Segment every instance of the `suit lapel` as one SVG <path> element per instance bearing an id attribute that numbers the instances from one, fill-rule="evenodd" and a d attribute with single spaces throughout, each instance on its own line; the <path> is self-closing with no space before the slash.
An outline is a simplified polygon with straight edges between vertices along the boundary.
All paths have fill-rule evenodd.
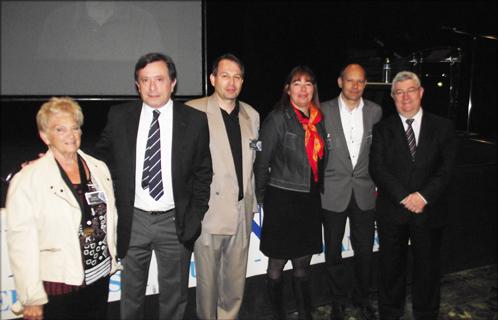
<path id="1" fill-rule="evenodd" d="M 52 152 L 53 151 L 48 150 L 44 158 L 39 161 L 45 161 L 47 165 L 46 166 L 47 176 L 46 183 L 54 193 L 56 195 L 65 201 L 73 207 L 80 209 L 80 204 L 77 199 L 77 195 L 74 189 L 69 186 L 65 181 L 59 168 L 56 160 Z M 72 183 L 69 181 L 70 185 Z"/>
<path id="2" fill-rule="evenodd" d="M 178 180 L 174 176 L 176 172 L 180 172 L 177 170 L 177 166 L 179 166 L 182 160 L 181 155 L 183 147 L 184 136 L 188 134 L 187 129 L 188 125 L 184 115 L 185 110 L 183 105 L 177 102 L 173 102 L 173 126 L 172 139 L 171 162 L 171 173 L 173 182 Z"/>
<path id="3" fill-rule="evenodd" d="M 252 171 L 252 164 L 253 166 L 252 157 L 252 150 L 249 148 L 247 146 L 252 138 L 253 138 L 251 130 L 251 120 L 244 107 L 242 103 L 239 102 L 240 107 L 239 116 L 239 121 L 241 132 L 241 140 L 243 177 L 243 182 L 244 194 L 245 192 L 249 181 L 250 174 Z"/>
<path id="4" fill-rule="evenodd" d="M 371 114 L 371 109 L 367 107 L 366 101 L 363 107 L 362 117 L 363 119 L 363 133 L 358 158 L 358 163 L 362 157 L 365 157 L 365 149 L 367 146 L 367 139 L 372 136 L 371 135 L 371 131 L 368 130 L 368 128 L 371 128 L 372 117 Z"/>
<path id="5" fill-rule="evenodd" d="M 131 108 L 126 120 L 125 126 L 126 126 L 125 134 L 126 134 L 127 143 L 123 143 L 124 146 L 128 146 L 129 150 L 129 157 L 130 167 L 131 167 L 129 172 L 135 172 L 136 168 L 136 149 L 137 137 L 140 119 L 142 102 L 136 102 L 133 108 Z M 132 182 L 133 186 L 133 191 L 135 186 L 135 177 L 133 176 Z M 119 161 L 123 159 L 115 159 Z"/>
<path id="6" fill-rule="evenodd" d="M 348 167 L 352 167 L 352 165 L 346 139 L 345 137 L 341 119 L 339 103 L 338 97 L 333 105 L 332 103 L 331 116 L 332 128 L 336 128 L 336 133 L 337 139 L 341 141 L 342 148 L 341 149 L 336 149 L 337 152 L 342 150 L 343 156 L 342 158 L 344 162 Z M 332 158 L 335 155 L 331 155 Z"/>
<path id="7" fill-rule="evenodd" d="M 230 146 L 222 114 L 214 95 L 211 95 L 208 100 L 207 109 L 206 111 L 208 115 L 208 121 L 211 139 L 210 140 L 210 144 L 215 146 L 214 150 L 220 151 L 217 153 L 223 155 L 222 159 L 223 159 L 225 167 L 228 171 L 233 173 L 233 177 L 236 179 L 235 166 L 233 161 L 233 157 Z"/>
<path id="8" fill-rule="evenodd" d="M 429 144 L 431 133 L 435 130 L 434 129 L 430 120 L 432 120 L 423 113 L 419 135 L 418 144 L 417 142 L 415 161 L 419 160 L 424 158 L 423 154 L 424 154 Z"/>

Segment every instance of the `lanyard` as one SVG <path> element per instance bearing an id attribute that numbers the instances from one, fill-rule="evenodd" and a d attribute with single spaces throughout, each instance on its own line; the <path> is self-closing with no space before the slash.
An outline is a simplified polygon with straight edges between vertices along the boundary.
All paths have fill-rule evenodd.
<path id="1" fill-rule="evenodd" d="M 91 211 L 86 201 L 82 199 L 80 195 L 77 192 L 69 178 L 64 170 L 57 160 L 56 161 L 58 166 L 62 177 L 76 199 L 80 207 L 82 214 L 82 218 L 81 222 L 83 226 L 91 215 L 90 213 Z M 86 174 L 84 169 L 84 165 L 80 156 L 77 156 L 80 181 L 81 186 L 83 193 L 83 195 L 89 191 L 87 181 Z"/>

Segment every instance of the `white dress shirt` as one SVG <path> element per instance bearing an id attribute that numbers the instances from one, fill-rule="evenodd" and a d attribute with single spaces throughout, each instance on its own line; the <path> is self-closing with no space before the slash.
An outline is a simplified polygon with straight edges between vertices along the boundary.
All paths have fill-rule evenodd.
<path id="1" fill-rule="evenodd" d="M 415 119 L 412 123 L 412 128 L 414 132 L 415 137 L 416 145 L 418 145 L 420 130 L 422 117 L 423 111 L 421 107 L 419 110 L 411 119 Z M 400 117 L 405 131 L 406 132 L 408 125 L 406 122 L 407 118 L 399 114 Z"/>
<path id="2" fill-rule="evenodd" d="M 339 102 L 339 107 L 342 126 L 348 149 L 353 168 L 354 168 L 357 162 L 359 154 L 364 131 L 363 122 L 363 112 L 364 102 L 362 98 L 360 98 L 360 102 L 358 106 L 352 110 L 349 109 L 344 101 L 341 93 L 338 100 Z"/>
<path id="3" fill-rule="evenodd" d="M 164 191 L 164 195 L 156 201 L 150 196 L 148 188 L 142 189 L 142 176 L 146 145 L 148 138 L 149 129 L 153 118 L 153 112 L 155 109 L 143 103 L 139 122 L 136 145 L 135 191 L 135 195 L 134 206 L 145 211 L 165 211 L 175 207 L 173 195 L 171 167 L 172 134 L 173 122 L 173 102 L 171 99 L 163 106 L 156 109 L 160 112 L 159 120 L 160 132 L 161 156 L 161 172 Z"/>
<path id="4" fill-rule="evenodd" d="M 415 137 L 416 145 L 418 145 L 421 123 L 423 112 L 422 108 L 418 109 L 420 110 L 410 119 L 415 119 L 412 123 L 412 128 L 414 132 Z M 406 122 L 407 118 L 399 114 L 400 117 L 405 131 L 406 132 L 408 125 Z M 418 192 L 416 192 L 423 200 L 426 204 L 428 203 L 424 196 Z"/>

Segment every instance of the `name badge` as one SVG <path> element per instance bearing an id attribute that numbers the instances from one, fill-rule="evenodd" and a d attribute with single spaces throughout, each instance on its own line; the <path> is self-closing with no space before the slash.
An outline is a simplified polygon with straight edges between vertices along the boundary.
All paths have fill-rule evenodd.
<path id="1" fill-rule="evenodd" d="M 89 192 L 85 193 L 85 197 L 88 205 L 95 205 L 100 204 L 106 202 L 106 197 L 104 192 L 102 191 L 92 191 L 94 192 Z"/>
<path id="2" fill-rule="evenodd" d="M 332 138 L 330 133 L 327 133 L 326 142 L 326 146 L 328 150 L 331 150 L 332 148 Z"/>
<path id="3" fill-rule="evenodd" d="M 258 151 L 262 151 L 262 142 L 259 140 L 251 140 L 249 144 L 250 148 L 253 150 Z"/>

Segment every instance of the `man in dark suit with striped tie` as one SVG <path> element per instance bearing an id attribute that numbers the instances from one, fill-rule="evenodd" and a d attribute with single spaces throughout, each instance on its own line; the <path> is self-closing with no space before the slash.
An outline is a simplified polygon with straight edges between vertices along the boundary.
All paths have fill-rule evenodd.
<path id="1" fill-rule="evenodd" d="M 404 70 L 395 76 L 392 82 L 391 94 L 394 100 L 398 114 L 388 117 L 374 126 L 370 158 L 370 173 L 378 188 L 378 195 L 376 203 L 376 215 L 379 238 L 380 273 L 379 292 L 379 311 L 381 319 L 399 319 L 403 314 L 404 310 L 407 266 L 407 253 L 410 246 L 413 255 L 412 298 L 414 319 L 437 319 L 440 305 L 440 253 L 442 229 L 446 222 L 447 206 L 445 194 L 451 177 L 456 155 L 456 139 L 452 121 L 423 111 L 421 102 L 424 90 L 416 74 Z"/>
<path id="2" fill-rule="evenodd" d="M 143 309 L 151 255 L 154 250 L 158 266 L 159 300 L 159 319 L 182 319 L 186 308 L 190 259 L 193 245 L 201 230 L 201 222 L 208 206 L 212 176 L 212 166 L 209 148 L 209 133 L 206 115 L 202 112 L 186 106 L 171 99 L 176 83 L 176 69 L 171 57 L 158 53 L 149 53 L 139 59 L 135 67 L 135 81 L 141 100 L 111 107 L 106 126 L 97 144 L 97 154 L 106 160 L 113 176 L 118 214 L 118 257 L 122 259 L 123 267 L 121 278 L 121 319 L 144 319 Z"/>

